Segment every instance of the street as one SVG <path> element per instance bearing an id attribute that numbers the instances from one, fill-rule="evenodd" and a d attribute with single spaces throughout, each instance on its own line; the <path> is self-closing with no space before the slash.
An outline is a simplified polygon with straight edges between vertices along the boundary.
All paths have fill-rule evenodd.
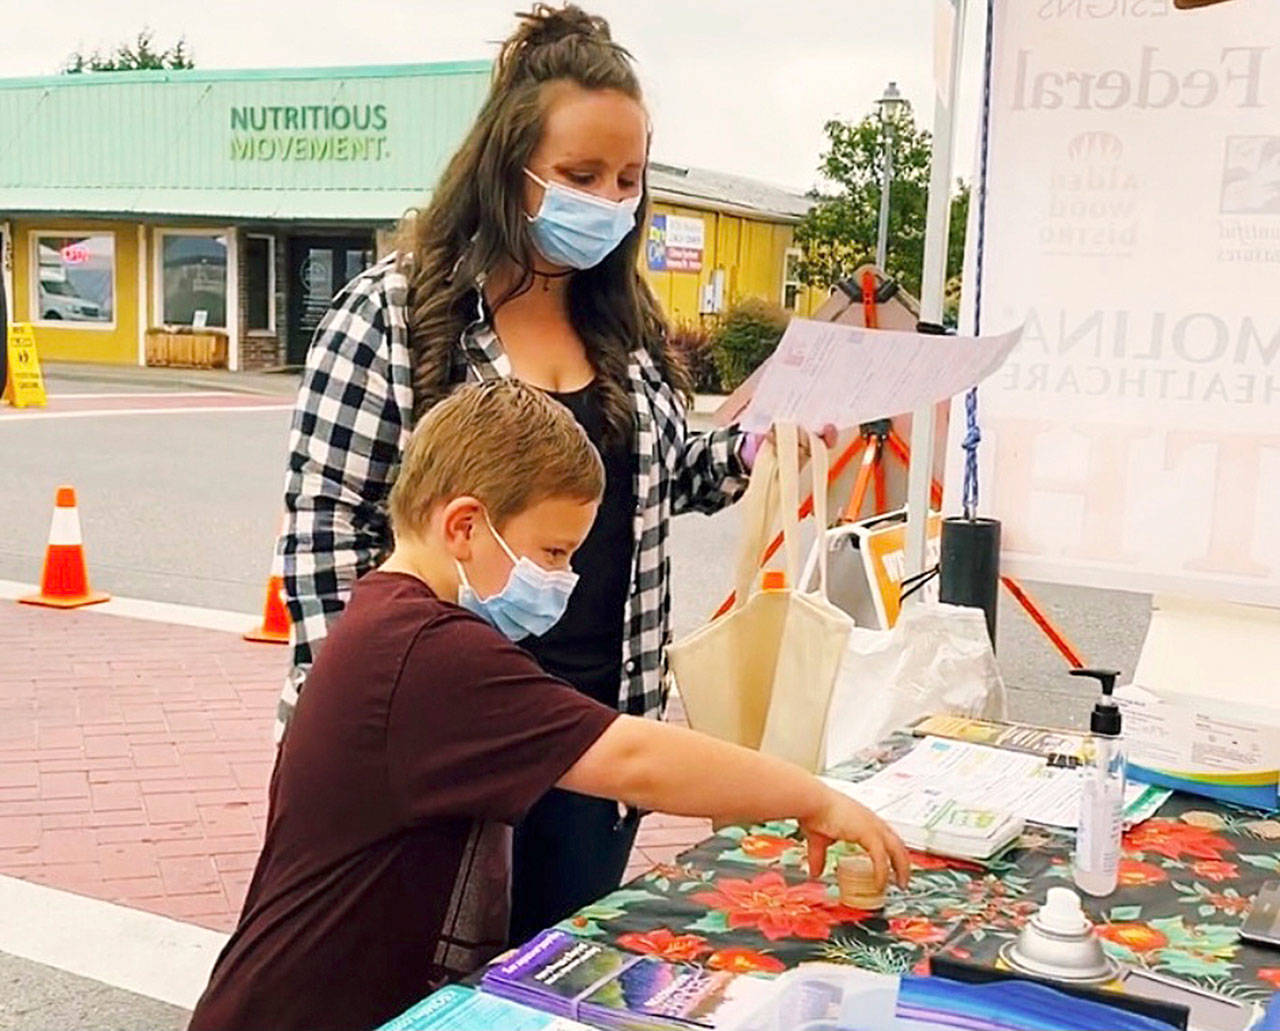
<path id="1" fill-rule="evenodd" d="M 136 411 L 155 393 L 195 393 L 190 386 L 144 377 L 138 382 L 66 380 L 53 368 L 48 375 L 51 394 L 133 394 L 132 408 L 86 417 L 36 417 L 7 424 L 0 416 L 0 443 L 8 459 L 0 470 L 0 492 L 7 500 L 0 539 L 0 579 L 34 582 L 38 578 L 55 487 L 66 482 L 77 489 L 91 575 L 96 586 L 113 594 L 253 614 L 260 610 L 280 513 L 293 378 L 279 375 L 277 396 L 238 397 L 252 406 L 236 409 L 207 389 L 181 401 L 182 411 Z M 1032 583 L 1026 585 L 1091 663 L 1132 671 L 1146 628 L 1150 600 L 1144 595 Z M 1074 723 L 1087 713 L 1078 700 L 1089 691 L 1065 676 L 1062 661 L 1006 592 L 1001 598 L 997 647 L 1007 684 L 1034 697 L 1014 696 L 1015 715 L 1041 722 Z M 730 509 L 715 516 L 687 515 L 672 522 L 673 622 L 677 637 L 697 627 L 719 602 L 727 588 L 736 540 L 736 513 Z"/>
<path id="2" fill-rule="evenodd" d="M 62 483 L 76 487 L 92 579 L 114 595 L 249 612 L 259 609 L 279 521 L 290 397 L 252 398 L 252 409 L 216 407 L 220 395 L 183 396 L 181 413 L 138 411 L 151 394 L 193 394 L 189 387 L 58 380 L 56 369 L 46 377 L 55 402 L 59 395 L 104 394 L 108 397 L 83 399 L 104 405 L 126 394 L 132 407 L 90 417 L 47 415 L 9 423 L 0 415 L 0 435 L 8 459 L 0 473 L 0 491 L 6 499 L 0 553 L 0 578 L 33 581 L 38 578 L 55 488 Z M 263 403 L 278 406 L 273 410 L 256 410 Z"/>

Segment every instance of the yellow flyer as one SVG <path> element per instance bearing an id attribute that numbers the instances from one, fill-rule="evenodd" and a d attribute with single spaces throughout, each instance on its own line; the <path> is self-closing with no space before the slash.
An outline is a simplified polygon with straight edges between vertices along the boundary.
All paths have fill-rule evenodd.
<path id="1" fill-rule="evenodd" d="M 860 548 L 872 598 L 881 629 L 888 629 L 895 625 L 900 610 L 902 585 L 905 567 L 905 522 L 894 522 L 879 526 L 874 526 L 861 535 Z M 927 531 L 927 566 L 939 561 L 941 516 L 935 512 L 930 514 Z"/>
<path id="2" fill-rule="evenodd" d="M 7 376 L 2 399 L 15 407 L 44 407 L 47 402 L 33 331 L 30 324 L 20 323 L 9 327 L 7 343 Z"/>

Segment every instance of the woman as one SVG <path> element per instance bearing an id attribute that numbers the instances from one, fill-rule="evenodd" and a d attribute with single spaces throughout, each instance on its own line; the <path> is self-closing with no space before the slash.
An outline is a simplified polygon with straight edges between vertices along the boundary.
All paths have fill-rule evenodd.
<path id="1" fill-rule="evenodd" d="M 625 713 L 659 718 L 665 701 L 663 650 L 669 639 L 668 520 L 682 511 L 715 511 L 740 495 L 754 443 L 735 428 L 691 435 L 684 421 L 688 379 L 668 347 L 664 317 L 636 266 L 647 214 L 648 118 L 629 54 L 611 40 L 607 23 L 570 5 L 557 10 L 538 3 L 502 47 L 488 100 L 399 249 L 340 292 L 313 341 L 293 422 L 286 502 L 290 520 L 282 541 L 285 585 L 295 629 L 294 664 L 280 704 L 280 723 L 287 721 L 316 648 L 356 580 L 391 546 L 385 502 L 413 421 L 463 381 L 513 376 L 547 391 L 573 412 L 605 459 L 607 487 L 596 522 L 572 564 L 581 577 L 563 619 L 546 635 L 520 639 L 546 670 Z M 604 801 L 554 790 L 515 833 L 511 942 L 519 942 L 618 886 L 635 837 L 637 818 Z"/>

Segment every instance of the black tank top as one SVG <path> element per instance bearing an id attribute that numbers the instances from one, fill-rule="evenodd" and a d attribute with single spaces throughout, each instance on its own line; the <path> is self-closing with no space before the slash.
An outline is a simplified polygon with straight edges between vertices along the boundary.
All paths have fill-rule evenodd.
<path id="1" fill-rule="evenodd" d="M 580 578 L 562 618 L 547 634 L 520 642 L 547 672 L 564 680 L 597 701 L 616 708 L 620 692 L 625 603 L 630 589 L 634 539 L 633 530 L 635 457 L 628 441 L 610 446 L 604 443 L 606 423 L 596 382 L 579 390 L 565 393 L 547 392 L 571 411 L 601 454 L 607 480 L 599 511 L 588 535 L 571 562 Z"/>

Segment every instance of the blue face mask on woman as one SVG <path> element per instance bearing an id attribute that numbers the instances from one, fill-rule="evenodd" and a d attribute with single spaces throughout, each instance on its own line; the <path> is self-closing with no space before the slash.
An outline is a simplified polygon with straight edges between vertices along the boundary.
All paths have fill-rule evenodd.
<path id="1" fill-rule="evenodd" d="M 614 250 L 634 226 L 640 195 L 615 202 L 554 182 L 544 180 L 526 168 L 525 173 L 545 189 L 537 215 L 527 217 L 535 246 L 546 260 L 557 265 L 581 270 L 596 266 Z"/>
<path id="2" fill-rule="evenodd" d="M 513 642 L 529 636 L 540 636 L 552 628 L 563 615 L 579 578 L 576 573 L 546 570 L 525 556 L 517 557 L 493 526 L 486 512 L 485 520 L 493 536 L 514 564 L 505 586 L 487 598 L 480 598 L 470 584 L 460 563 L 455 562 L 460 580 L 458 604 L 489 622 Z"/>

